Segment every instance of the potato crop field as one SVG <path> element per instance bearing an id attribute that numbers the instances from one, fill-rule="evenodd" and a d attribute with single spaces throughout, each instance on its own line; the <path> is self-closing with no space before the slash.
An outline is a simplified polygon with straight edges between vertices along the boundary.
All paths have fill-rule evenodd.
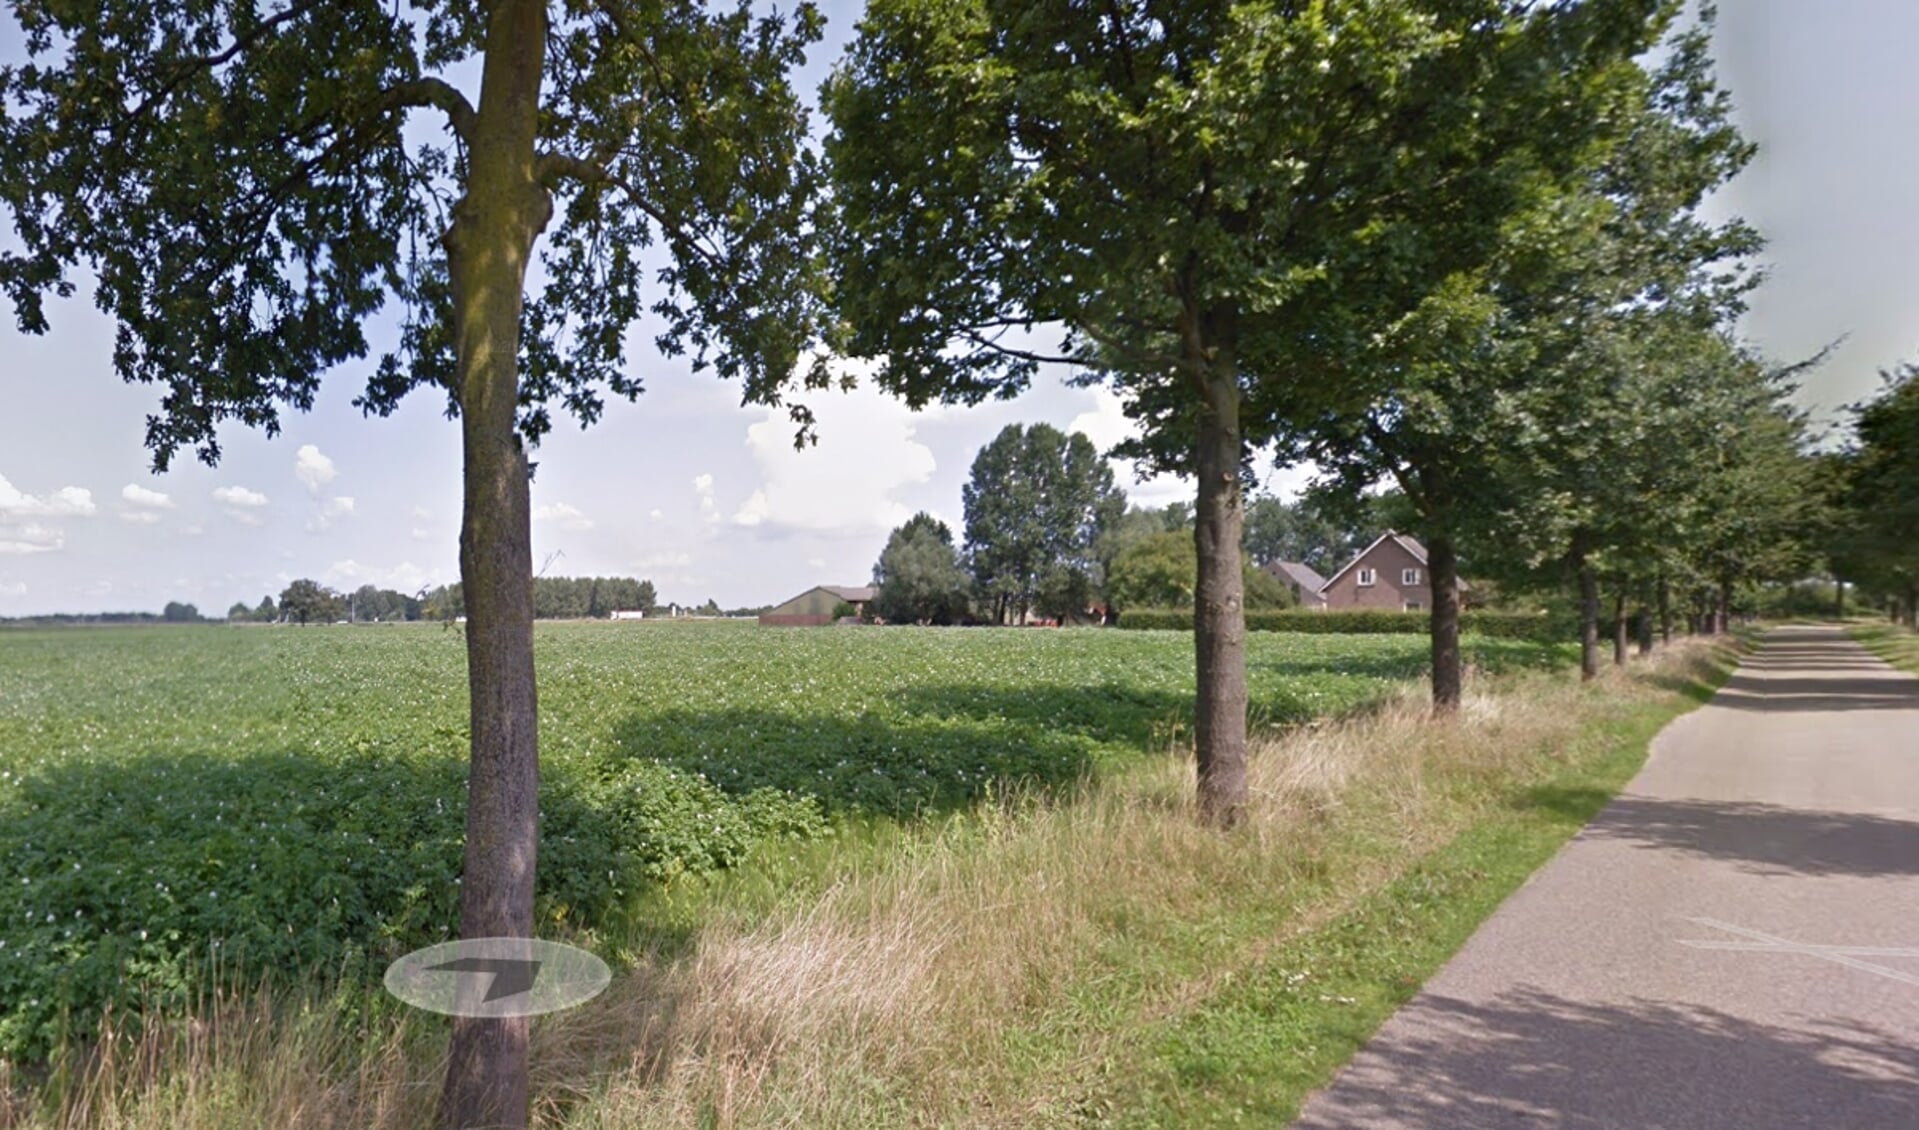
<path id="1" fill-rule="evenodd" d="M 372 977 L 398 953 L 448 937 L 456 921 L 466 754 L 465 656 L 459 631 L 436 625 L 328 627 L 225 627 L 0 631 L 0 1057 L 37 1059 L 69 1028 L 89 1032 L 104 1006 L 184 1007 L 207 975 Z M 585 938 L 647 886 L 742 863 L 764 842 L 824 836 L 861 821 L 926 819 L 1013 789 L 1055 789 L 1181 746 L 1192 704 L 1191 633 L 1084 630 L 770 629 L 739 623 L 540 625 L 543 817 L 538 906 L 543 933 Z M 1247 641 L 1254 721 L 1281 725 L 1360 706 L 1426 668 L 1423 637 L 1254 634 Z M 1467 638 L 1467 660 L 1485 669 L 1560 662 L 1564 651 L 1519 641 Z"/>

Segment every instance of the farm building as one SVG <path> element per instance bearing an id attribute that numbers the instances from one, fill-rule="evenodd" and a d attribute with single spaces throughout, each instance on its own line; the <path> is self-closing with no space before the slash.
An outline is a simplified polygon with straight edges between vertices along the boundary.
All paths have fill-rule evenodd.
<path id="1" fill-rule="evenodd" d="M 1298 562 L 1274 561 L 1261 567 L 1287 586 L 1299 607 L 1323 611 L 1326 605 L 1326 598 L 1320 593 L 1326 584 L 1326 579 L 1309 566 Z"/>
<path id="2" fill-rule="evenodd" d="M 821 585 L 808 590 L 760 615 L 759 623 L 764 626 L 824 626 L 835 622 L 834 611 L 842 604 L 853 605 L 856 615 L 863 614 L 865 605 L 875 597 L 876 589 L 870 586 L 841 586 Z"/>

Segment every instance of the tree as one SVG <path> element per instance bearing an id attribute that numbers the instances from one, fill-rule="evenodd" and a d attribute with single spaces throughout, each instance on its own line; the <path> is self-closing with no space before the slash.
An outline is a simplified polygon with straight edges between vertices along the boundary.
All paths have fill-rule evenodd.
<path id="1" fill-rule="evenodd" d="M 1125 504 L 1108 466 L 1084 434 L 1067 435 L 1046 423 L 1008 426 L 978 453 L 961 495 L 965 514 L 965 555 L 982 601 L 991 608 L 994 622 L 1023 619 L 1028 610 L 1038 609 L 1050 615 L 1076 615 L 1085 612 L 1099 583 L 1099 545 L 1102 530 L 1117 522 Z"/>
<path id="2" fill-rule="evenodd" d="M 1196 478 L 1196 749 L 1202 814 L 1229 825 L 1246 801 L 1246 696 L 1241 551 L 1243 461 L 1300 408 L 1279 394 L 1302 390 L 1336 404 L 1356 346 L 1393 323 L 1443 279 L 1481 263 L 1500 224 L 1545 184 L 1570 174 L 1590 137 L 1604 127 L 1619 78 L 1653 41 L 1654 0 L 1605 0 L 1532 6 L 1493 0 L 1333 0 L 1307 5 L 1219 0 L 1181 5 L 1176 19 L 1139 0 L 1098 5 L 1000 0 L 877 0 L 869 6 L 848 61 L 825 89 L 837 213 L 831 250 L 846 353 L 882 359 L 877 381 L 914 404 L 1015 394 L 1046 361 L 1069 360 L 1119 394 L 1144 437 L 1121 452 Z M 1056 323 L 1066 331 L 1057 351 L 1018 333 Z"/>
<path id="3" fill-rule="evenodd" d="M 471 752 L 460 927 L 462 937 L 530 935 L 537 842 L 537 707 L 533 661 L 528 448 L 549 428 L 554 404 L 590 424 L 609 394 L 633 398 L 642 385 L 623 369 L 625 330 L 646 311 L 659 318 L 658 348 L 743 380 L 747 401 L 778 405 L 817 321 L 806 229 L 816 165 L 802 145 L 805 116 L 785 77 L 822 26 L 813 6 L 759 18 L 745 5 L 711 14 L 689 0 L 661 3 L 426 0 L 406 8 L 369 0 L 289 0 L 275 7 L 224 0 L 182 6 L 117 0 L 104 5 L 13 4 L 29 63 L 0 69 L 1 200 L 20 242 L 0 256 L 0 280 L 26 332 L 45 330 L 44 295 L 71 293 L 70 267 L 84 263 L 98 278 L 97 303 L 121 324 L 114 362 L 122 378 L 164 386 L 146 435 L 158 470 L 185 447 L 214 462 L 226 420 L 277 432 L 283 407 L 308 408 L 323 373 L 375 352 L 362 327 L 377 310 L 398 308 L 399 338 L 373 365 L 359 405 L 385 415 L 413 388 L 439 389 L 462 427 L 465 501 L 460 546 L 467 611 Z M 448 1126 L 525 1124 L 527 1020 L 455 1019 L 440 1122 Z M 445 142 L 404 127 L 422 110 L 446 127 Z M 542 289 L 529 297 L 525 282 L 543 234 Z M 477 73 L 477 101 L 456 84 Z"/>
<path id="4" fill-rule="evenodd" d="M 198 622 L 201 618 L 197 608 L 189 603 L 174 602 L 170 601 L 164 607 L 162 615 L 163 621 L 173 623 L 185 623 Z"/>
<path id="5" fill-rule="evenodd" d="M 969 578 L 961 567 L 950 528 L 923 511 L 892 532 L 873 570 L 872 580 L 879 590 L 870 607 L 875 615 L 891 623 L 955 624 L 965 617 L 968 607 Z"/>
<path id="6" fill-rule="evenodd" d="M 1578 535 L 1562 541 L 1582 582 L 1589 624 L 1598 618 L 1591 556 L 1603 541 L 1619 560 L 1671 536 L 1672 511 L 1650 516 L 1642 499 L 1668 504 L 1687 497 L 1667 475 L 1673 457 L 1688 458 L 1681 433 L 1709 419 L 1713 396 L 1672 400 L 1675 379 L 1702 380 L 1714 370 L 1692 368 L 1719 322 L 1730 322 L 1750 281 L 1738 261 L 1758 248 L 1757 236 L 1743 222 L 1707 223 L 1695 213 L 1704 198 L 1739 172 L 1754 152 L 1730 120 L 1730 103 L 1712 79 L 1707 18 L 1671 39 L 1660 67 L 1621 84 L 1609 126 L 1573 179 L 1537 196 L 1500 231 L 1485 265 L 1449 277 L 1404 318 L 1371 341 L 1369 371 L 1383 378 L 1369 400 L 1329 413 L 1305 404 L 1279 447 L 1283 458 L 1311 458 L 1348 494 L 1390 480 L 1414 510 L 1412 529 L 1426 542 L 1433 595 L 1431 621 L 1433 702 L 1438 711 L 1457 709 L 1461 696 L 1458 567 L 1462 543 L 1477 537 L 1489 553 L 1522 540 L 1518 527 L 1574 524 Z M 1616 619 L 1622 632 L 1632 579 L 1615 575 Z M 1586 653 L 1590 672 L 1595 634 L 1588 629 Z"/>
<path id="7" fill-rule="evenodd" d="M 1832 525 L 1834 569 L 1838 575 L 1856 580 L 1868 592 L 1888 599 L 1894 616 L 1910 627 L 1919 626 L 1919 538 L 1912 532 L 1919 529 L 1919 365 L 1907 363 L 1882 374 L 1883 386 L 1877 397 L 1853 406 L 1855 437 L 1837 465 L 1839 481 L 1833 493 L 1843 510 Z"/>
<path id="8" fill-rule="evenodd" d="M 1108 579 L 1108 592 L 1117 608 L 1192 608 L 1198 566 L 1194 540 L 1181 532 L 1165 532 L 1153 535 L 1129 547 L 1118 555 Z"/>
<path id="9" fill-rule="evenodd" d="M 1292 505 L 1270 497 L 1254 498 L 1246 507 L 1245 546 L 1248 559 L 1257 564 L 1288 560 L 1305 564 L 1328 577 L 1389 529 L 1410 529 L 1411 510 L 1404 505 L 1404 496 L 1394 489 L 1378 493 L 1348 493 L 1324 489 L 1310 491 Z"/>
<path id="10" fill-rule="evenodd" d="M 280 615 L 271 596 L 264 596 L 252 616 L 260 622 L 275 622 Z"/>
<path id="11" fill-rule="evenodd" d="M 228 622 L 237 622 L 249 620 L 254 618 L 253 610 L 243 601 L 232 604 L 227 614 Z"/>
<path id="12" fill-rule="evenodd" d="M 1115 609 L 1190 608 L 1194 606 L 1197 572 L 1196 542 L 1187 530 L 1154 533 L 1129 545 L 1118 554 L 1108 573 L 1106 592 Z M 1291 593 L 1283 583 L 1248 562 L 1242 580 L 1248 609 L 1277 609 L 1293 605 Z"/>
<path id="13" fill-rule="evenodd" d="M 303 626 L 311 622 L 330 623 L 342 614 L 345 606 L 339 594 L 313 580 L 304 578 L 293 581 L 281 594 L 279 605 L 282 615 Z"/>

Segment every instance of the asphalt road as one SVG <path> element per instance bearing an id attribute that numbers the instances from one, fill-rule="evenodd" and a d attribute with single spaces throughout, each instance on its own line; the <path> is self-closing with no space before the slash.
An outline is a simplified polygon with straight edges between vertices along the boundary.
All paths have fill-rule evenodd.
<path id="1" fill-rule="evenodd" d="M 1499 909 L 1417 997 L 1391 1019 L 1328 1088 L 1311 1097 L 1296 1127 L 1440 1130 L 1565 1127 L 1574 1130 L 1919 1129 L 1919 679 L 1894 671 L 1832 628 L 1774 630 L 1710 704 L 1678 720 L 1657 738 L 1646 766 L 1616 801 Z"/>

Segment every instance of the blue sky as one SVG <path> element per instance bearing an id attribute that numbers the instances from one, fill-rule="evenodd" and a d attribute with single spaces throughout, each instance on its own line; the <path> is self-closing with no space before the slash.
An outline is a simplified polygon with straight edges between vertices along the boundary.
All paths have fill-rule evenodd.
<path id="1" fill-rule="evenodd" d="M 221 465 L 210 469 L 182 458 L 166 476 L 151 476 L 141 434 L 156 391 L 119 382 L 109 364 L 113 326 L 83 297 L 54 307 L 50 335 L 25 338 L 0 319 L 0 613 L 156 609 L 178 598 L 216 615 L 237 599 L 254 602 L 305 575 L 344 589 L 368 582 L 408 589 L 457 577 L 459 436 L 431 396 L 414 398 L 389 420 L 363 419 L 351 405 L 359 377 L 344 369 L 325 385 L 311 414 L 288 416 L 277 439 L 230 428 Z M 783 413 L 740 407 L 733 387 L 653 354 L 638 333 L 629 360 L 649 389 L 635 404 L 615 404 L 591 431 L 558 427 L 536 454 L 534 554 L 556 574 L 622 574 L 653 578 L 665 600 L 771 604 L 813 584 L 863 582 L 891 526 L 923 508 L 958 526 L 960 488 L 974 453 L 1007 423 L 1045 420 L 1110 445 L 1127 434 L 1118 403 L 1107 393 L 1066 387 L 1055 373 L 1017 401 L 916 414 L 870 390 L 818 400 L 820 444 L 796 454 Z M 1919 41 L 1919 5 L 1906 0 L 1740 0 L 1724 7 L 1717 47 L 1723 75 L 1763 156 L 1714 206 L 1749 217 L 1769 235 L 1769 278 L 1742 330 L 1778 358 L 1797 358 L 1847 334 L 1845 346 L 1802 390 L 1807 406 L 1828 409 L 1871 393 L 1880 369 L 1919 352 L 1918 193 L 1919 92 L 1903 81 L 1910 44 Z M 814 88 L 850 33 L 857 5 L 828 3 L 829 32 L 801 81 Z M 1141 501 L 1160 503 L 1185 496 L 1186 484 L 1162 480 L 1133 489 Z M 1268 485 L 1284 493 L 1300 476 L 1280 473 Z"/>

